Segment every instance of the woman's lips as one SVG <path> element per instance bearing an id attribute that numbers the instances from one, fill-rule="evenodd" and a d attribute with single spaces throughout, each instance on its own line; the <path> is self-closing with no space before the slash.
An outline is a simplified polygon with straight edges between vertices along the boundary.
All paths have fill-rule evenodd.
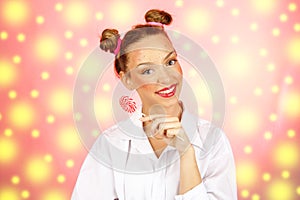
<path id="1" fill-rule="evenodd" d="M 155 93 L 162 97 L 167 98 L 174 96 L 176 91 L 176 84 L 171 85 L 170 87 L 164 88 L 156 92 Z"/>

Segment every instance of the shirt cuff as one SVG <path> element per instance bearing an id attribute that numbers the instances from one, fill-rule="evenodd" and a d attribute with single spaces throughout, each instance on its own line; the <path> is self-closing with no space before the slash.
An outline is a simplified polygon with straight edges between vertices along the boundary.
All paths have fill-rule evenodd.
<path id="1" fill-rule="evenodd" d="M 181 195 L 177 195 L 175 196 L 175 200 L 199 200 L 197 199 L 206 200 L 206 199 L 208 200 L 208 196 L 204 185 L 203 182 L 201 183 L 185 193 Z"/>

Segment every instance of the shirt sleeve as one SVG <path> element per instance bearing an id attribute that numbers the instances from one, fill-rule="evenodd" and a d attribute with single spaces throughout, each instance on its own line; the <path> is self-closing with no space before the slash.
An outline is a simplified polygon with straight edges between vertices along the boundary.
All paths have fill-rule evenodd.
<path id="1" fill-rule="evenodd" d="M 175 196 L 175 200 L 233 200 L 237 200 L 237 192 L 235 168 L 234 159 L 230 145 L 228 140 L 226 136 L 222 131 L 217 141 L 212 148 L 210 152 L 210 158 L 208 164 L 207 169 L 202 179 L 202 183 L 196 186 L 184 194 Z M 201 162 L 200 158 L 197 162 Z M 202 172 L 200 171 L 201 176 Z"/>

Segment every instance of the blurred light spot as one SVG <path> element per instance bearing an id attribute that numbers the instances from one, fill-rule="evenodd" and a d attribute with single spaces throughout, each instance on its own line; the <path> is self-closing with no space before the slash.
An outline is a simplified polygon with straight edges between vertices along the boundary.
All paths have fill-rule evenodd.
<path id="1" fill-rule="evenodd" d="M 48 163 L 51 163 L 53 160 L 53 156 L 50 154 L 46 154 L 44 157 L 44 161 Z"/>
<path id="2" fill-rule="evenodd" d="M 63 175 L 61 174 L 57 176 L 57 182 L 60 183 L 64 183 L 66 179 L 67 178 Z"/>
<path id="3" fill-rule="evenodd" d="M 80 139 L 76 130 L 73 126 L 67 126 L 60 128 L 57 132 L 57 139 L 56 137 L 57 144 L 60 148 L 62 150 L 68 153 L 76 153 L 81 147 L 81 143 Z M 69 142 L 66 142 L 67 141 Z"/>
<path id="4" fill-rule="evenodd" d="M 296 189 L 297 194 L 300 195 L 300 187 L 299 185 Z"/>
<path id="5" fill-rule="evenodd" d="M 19 150 L 18 146 L 16 142 L 8 138 L 2 138 L 1 136 L 0 141 L 0 162 L 1 164 L 5 164 L 13 162 L 16 158 Z"/>
<path id="6" fill-rule="evenodd" d="M 294 3 L 289 3 L 288 7 L 289 11 L 293 12 L 297 10 L 297 5 Z"/>
<path id="7" fill-rule="evenodd" d="M 267 70 L 270 71 L 274 71 L 275 69 L 275 65 L 273 63 L 269 63 L 267 66 Z"/>
<path id="8" fill-rule="evenodd" d="M 294 30 L 297 32 L 299 32 L 300 30 L 300 24 L 298 23 L 297 22 L 294 26 Z"/>
<path id="9" fill-rule="evenodd" d="M 26 23 L 30 15 L 30 12 L 29 7 L 26 2 L 27 1 L 6 1 L 6 2 L 2 4 L 2 16 L 4 20 L 7 24 L 15 26 L 22 25 Z"/>
<path id="10" fill-rule="evenodd" d="M 71 112 L 72 108 L 72 91 L 73 90 L 60 87 L 60 88 L 53 89 L 53 90 L 48 92 L 49 94 L 47 101 L 50 109 L 57 114 L 68 114 Z"/>
<path id="11" fill-rule="evenodd" d="M 255 88 L 254 93 L 255 96 L 261 96 L 262 94 L 263 93 L 261 88 Z"/>
<path id="12" fill-rule="evenodd" d="M 73 53 L 71 52 L 66 52 L 65 55 L 65 59 L 67 60 L 71 60 L 73 56 Z"/>
<path id="13" fill-rule="evenodd" d="M 184 15 L 185 19 L 183 20 L 185 21 L 188 28 L 190 30 L 195 33 L 204 33 L 208 31 L 209 30 L 212 23 L 212 18 L 211 13 L 204 9 L 189 9 Z"/>
<path id="14" fill-rule="evenodd" d="M 65 7 L 64 14 L 64 19 L 67 24 L 73 26 L 80 27 L 88 23 L 89 20 L 92 12 L 90 12 L 91 9 L 89 8 L 88 4 L 82 1 L 71 1 L 73 2 L 69 2 Z"/>
<path id="15" fill-rule="evenodd" d="M 260 196 L 257 194 L 253 194 L 251 200 L 260 200 Z"/>
<path id="16" fill-rule="evenodd" d="M 288 137 L 290 138 L 294 138 L 296 134 L 295 130 L 291 129 L 290 128 L 287 132 Z"/>
<path id="17" fill-rule="evenodd" d="M 294 38 L 290 40 L 289 41 L 287 44 L 287 49 L 288 57 L 291 61 L 295 63 L 300 64 L 300 38 L 298 37 L 299 38 Z"/>
<path id="18" fill-rule="evenodd" d="M 16 190 L 16 189 L 5 187 L 1 187 L 0 190 L 0 194 L 1 200 L 19 200 L 19 196 Z"/>
<path id="19" fill-rule="evenodd" d="M 252 0 L 252 5 L 255 10 L 256 11 L 262 14 L 269 14 L 275 11 L 278 5 L 278 0 Z"/>
<path id="20" fill-rule="evenodd" d="M 128 24 L 129 21 L 132 21 L 132 13 L 134 13 L 135 9 L 136 8 L 132 5 L 134 4 L 128 4 L 127 2 L 121 1 L 115 1 L 110 5 L 109 12 L 110 16 L 108 18 L 112 20 L 114 23 L 123 24 Z"/>
<path id="21" fill-rule="evenodd" d="M 267 140 L 273 139 L 272 138 L 272 133 L 270 131 L 266 131 L 264 134 L 264 138 Z"/>
<path id="22" fill-rule="evenodd" d="M 274 93 L 275 94 L 279 92 L 279 87 L 276 85 L 274 85 L 274 87 L 273 85 L 271 89 L 272 93 Z"/>
<path id="23" fill-rule="evenodd" d="M 262 120 L 260 116 L 258 111 L 257 111 L 253 108 L 240 108 L 238 111 L 237 109 L 234 115 L 233 113 L 232 122 L 234 125 L 235 123 L 235 127 L 234 127 L 239 136 L 246 137 L 251 137 L 257 134 L 258 130 L 260 127 Z"/>
<path id="24" fill-rule="evenodd" d="M 10 92 L 9 90 L 8 97 L 11 99 L 15 99 L 17 96 L 17 92 L 13 90 L 11 90 Z"/>
<path id="25" fill-rule="evenodd" d="M 217 6 L 219 7 L 223 7 L 224 5 L 224 1 L 222 0 L 217 0 L 216 3 Z"/>
<path id="26" fill-rule="evenodd" d="M 36 23 L 39 24 L 43 24 L 44 22 L 45 21 L 43 16 L 37 16 L 36 19 Z"/>
<path id="27" fill-rule="evenodd" d="M 237 36 L 232 36 L 231 38 L 231 42 L 235 44 L 239 42 L 239 37 Z"/>
<path id="28" fill-rule="evenodd" d="M 266 194 L 267 198 L 265 199 L 279 200 L 283 200 L 294 199 L 294 192 L 292 188 L 293 188 L 291 184 L 291 183 L 285 181 L 281 181 L 278 180 L 271 182 L 266 191 Z"/>
<path id="29" fill-rule="evenodd" d="M 81 39 L 79 43 L 80 43 L 80 46 L 85 47 L 86 47 L 88 43 L 87 39 L 83 38 L 84 39 Z"/>
<path id="30" fill-rule="evenodd" d="M 21 197 L 25 199 L 28 199 L 30 196 L 30 192 L 27 190 L 22 190 L 21 193 Z"/>
<path id="31" fill-rule="evenodd" d="M 18 64 L 21 62 L 21 57 L 17 55 L 16 54 L 13 58 L 13 63 Z"/>
<path id="32" fill-rule="evenodd" d="M 299 154 L 300 150 L 297 144 L 296 143 L 288 142 L 281 142 L 283 143 L 279 143 L 276 147 L 275 145 L 273 151 L 272 157 L 273 155 L 274 165 L 275 163 L 277 167 L 281 168 L 290 169 L 299 166 L 299 160 L 300 156 Z"/>
<path id="33" fill-rule="evenodd" d="M 219 43 L 220 39 L 219 36 L 215 35 L 214 35 L 211 40 L 213 40 L 211 41 L 215 44 Z"/>
<path id="34" fill-rule="evenodd" d="M 271 180 L 271 176 L 270 173 L 263 173 L 262 180 L 263 178 L 263 181 L 267 182 Z"/>
<path id="35" fill-rule="evenodd" d="M 287 116 L 290 117 L 299 117 L 300 115 L 300 93 L 295 91 L 291 91 L 282 96 L 280 106 L 281 111 Z"/>
<path id="36" fill-rule="evenodd" d="M 25 34 L 21 33 L 17 35 L 17 40 L 20 42 L 24 42 L 26 38 Z"/>
<path id="37" fill-rule="evenodd" d="M 103 87 L 103 91 L 107 92 L 110 91 L 111 87 L 110 84 L 106 83 L 104 84 L 103 85 L 102 89 Z"/>
<path id="38" fill-rule="evenodd" d="M 286 22 L 288 20 L 288 16 L 285 14 L 281 14 L 279 18 L 281 22 Z"/>
<path id="39" fill-rule="evenodd" d="M 244 189 L 244 190 L 241 191 L 241 196 L 244 198 L 248 198 L 249 196 L 249 191 Z"/>
<path id="40" fill-rule="evenodd" d="M 14 176 L 11 178 L 11 182 L 15 185 L 19 184 L 20 182 L 20 177 L 18 176 Z"/>
<path id="41" fill-rule="evenodd" d="M 184 3 L 183 0 L 176 0 L 175 5 L 177 7 L 182 7 Z"/>
<path id="42" fill-rule="evenodd" d="M 52 36 L 42 35 L 43 36 L 38 36 L 35 42 L 35 53 L 37 57 L 43 61 L 52 61 L 56 59 L 60 54 L 60 50 L 61 48 L 60 43 L 57 38 L 56 38 Z"/>
<path id="43" fill-rule="evenodd" d="M 248 145 L 244 147 L 244 152 L 247 154 L 251 154 L 252 152 L 252 147 L 249 145 Z"/>
<path id="44" fill-rule="evenodd" d="M 48 72 L 42 72 L 41 74 L 41 78 L 44 80 L 48 80 L 50 76 Z"/>
<path id="45" fill-rule="evenodd" d="M 232 104 L 236 104 L 237 102 L 237 98 L 235 96 L 231 96 L 233 97 L 230 97 L 230 103 Z"/>
<path id="46" fill-rule="evenodd" d="M 39 95 L 39 91 L 38 91 L 34 89 L 35 90 L 31 90 L 30 94 L 32 98 L 37 98 Z"/>
<path id="47" fill-rule="evenodd" d="M 293 78 L 290 76 L 286 76 L 284 80 L 287 85 L 289 85 L 293 83 Z"/>
<path id="48" fill-rule="evenodd" d="M 277 121 L 277 115 L 273 113 L 269 116 L 269 120 L 272 122 Z"/>
<path id="49" fill-rule="evenodd" d="M 49 189 L 51 190 L 48 190 L 44 193 L 42 198 L 40 199 L 43 200 L 66 200 L 68 199 L 64 192 L 57 190 Z"/>
<path id="50" fill-rule="evenodd" d="M 52 115 L 48 115 L 46 119 L 47 123 L 52 124 L 55 122 L 55 117 Z"/>
<path id="51" fill-rule="evenodd" d="M 0 34 L 1 41 L 2 40 L 6 40 L 8 37 L 8 33 L 6 31 L 2 31 Z"/>
<path id="52" fill-rule="evenodd" d="M 252 23 L 250 26 L 250 30 L 255 31 L 257 31 L 258 27 L 257 23 Z"/>
<path id="53" fill-rule="evenodd" d="M 58 11 L 59 12 L 63 10 L 63 4 L 61 3 L 56 3 L 55 6 L 55 11 Z"/>
<path id="54" fill-rule="evenodd" d="M 25 175 L 28 181 L 38 184 L 44 183 L 50 180 L 51 176 L 52 176 L 53 170 L 51 166 L 42 159 L 38 158 L 29 158 L 28 160 L 27 158 L 27 162 L 25 165 Z"/>
<path id="55" fill-rule="evenodd" d="M 241 159 L 238 163 L 237 161 L 237 184 L 241 187 L 245 187 L 249 188 L 255 185 L 256 184 L 258 172 L 257 165 L 251 161 L 247 160 L 242 161 Z"/>
<path id="56" fill-rule="evenodd" d="M 272 31 L 273 36 L 279 36 L 280 34 L 280 29 L 278 28 L 274 28 Z"/>
<path id="57" fill-rule="evenodd" d="M 8 116 L 10 124 L 17 128 L 24 129 L 28 128 L 32 126 L 36 118 L 36 112 L 34 108 L 31 104 L 23 102 L 17 102 L 13 104 L 12 103 L 8 110 Z"/>
<path id="58" fill-rule="evenodd" d="M 39 130 L 35 129 L 33 130 L 32 130 L 31 134 L 33 138 L 37 138 L 41 135 L 40 134 Z"/>
<path id="59" fill-rule="evenodd" d="M 11 137 L 13 135 L 13 131 L 10 129 L 5 129 L 4 131 L 4 135 L 8 137 Z"/>
<path id="60" fill-rule="evenodd" d="M 64 34 L 65 38 L 67 39 L 71 39 L 73 36 L 73 32 L 71 31 L 66 31 Z"/>
<path id="61" fill-rule="evenodd" d="M 17 72 L 16 67 L 7 62 L 3 61 L 0 60 L 0 84 L 1 88 L 4 88 L 9 87 L 13 84 L 14 84 L 17 79 Z"/>
<path id="62" fill-rule="evenodd" d="M 286 170 L 284 170 L 284 172 L 283 170 L 281 174 L 282 178 L 287 179 L 290 177 L 290 172 Z"/>
<path id="63" fill-rule="evenodd" d="M 102 20 L 104 16 L 102 12 L 96 12 L 95 16 L 97 20 Z"/>
<path id="64" fill-rule="evenodd" d="M 69 169 L 70 168 L 74 167 L 74 161 L 70 159 L 66 161 L 66 165 Z"/>
<path id="65" fill-rule="evenodd" d="M 240 51 L 231 51 L 227 53 L 224 53 L 224 64 L 226 64 L 226 69 L 227 67 L 226 73 L 229 73 L 228 76 L 234 78 L 240 79 L 249 78 L 250 70 L 250 63 L 252 63 L 252 62 L 248 54 L 245 53 Z"/>
<path id="66" fill-rule="evenodd" d="M 234 16 L 238 16 L 240 13 L 239 9 L 235 8 L 231 10 L 231 14 Z"/>
<path id="67" fill-rule="evenodd" d="M 259 50 L 259 54 L 264 57 L 268 54 L 268 51 L 265 49 L 263 48 Z"/>
<path id="68" fill-rule="evenodd" d="M 192 69 L 189 69 L 188 73 L 189 77 L 196 77 L 197 76 L 197 72 L 194 68 L 190 68 Z"/>
<path id="69" fill-rule="evenodd" d="M 74 71 L 72 67 L 70 66 L 68 66 L 65 71 L 67 75 L 72 75 Z"/>
<path id="70" fill-rule="evenodd" d="M 102 97 L 97 96 L 95 102 L 95 113 L 98 120 L 104 122 L 108 122 L 110 118 L 112 113 L 111 108 L 111 102 L 108 98 Z"/>

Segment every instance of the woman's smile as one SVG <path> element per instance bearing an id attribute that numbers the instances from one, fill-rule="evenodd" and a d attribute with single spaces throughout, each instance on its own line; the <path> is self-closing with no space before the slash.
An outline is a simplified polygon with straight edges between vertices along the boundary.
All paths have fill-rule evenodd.
<path id="1" fill-rule="evenodd" d="M 176 92 L 176 88 L 177 84 L 173 84 L 168 87 L 166 87 L 154 93 L 164 98 L 169 98 L 174 96 Z"/>

